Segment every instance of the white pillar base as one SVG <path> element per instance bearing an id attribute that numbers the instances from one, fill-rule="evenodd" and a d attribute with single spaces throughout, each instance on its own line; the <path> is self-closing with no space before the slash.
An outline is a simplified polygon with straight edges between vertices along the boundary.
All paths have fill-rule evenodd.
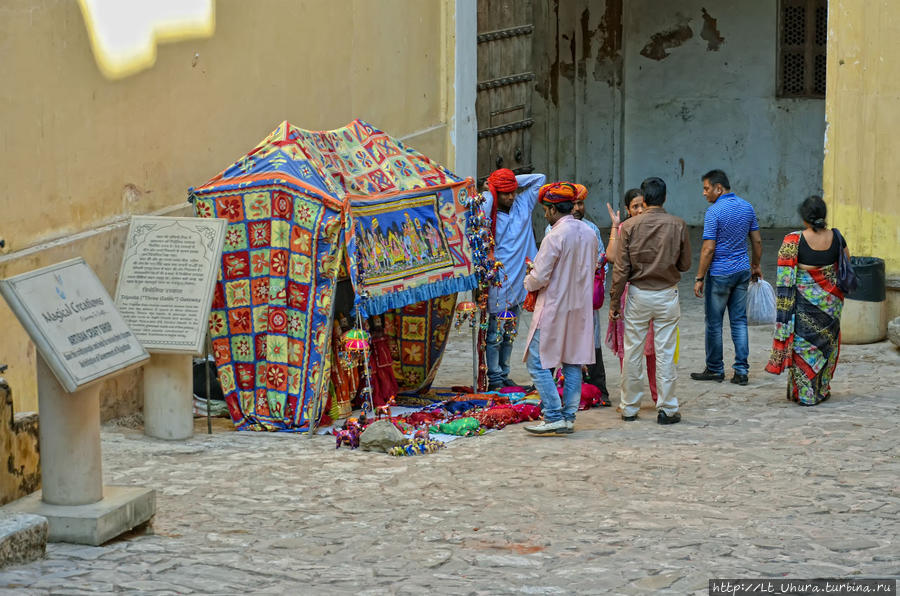
<path id="1" fill-rule="evenodd" d="M 172 354 L 152 353 L 149 362 L 143 367 L 144 381 L 144 431 L 147 436 L 168 440 L 182 440 L 190 438 L 193 434 L 193 381 L 192 358 L 190 354 Z"/>
<path id="2" fill-rule="evenodd" d="M 39 437 L 42 483 L 42 498 L 48 505 L 71 506 L 86 505 L 100 501 L 102 497 L 102 479 L 100 431 L 99 384 L 69 394 L 60 384 L 42 357 L 38 355 L 37 370 L 39 409 Z"/>
<path id="3" fill-rule="evenodd" d="M 154 515 L 156 508 L 155 491 L 147 488 L 128 486 L 102 486 L 103 498 L 95 503 L 86 505 L 70 506 L 50 505 L 43 501 L 41 490 L 0 508 L 0 512 L 34 514 L 46 518 L 49 524 L 48 542 L 65 542 L 98 546 L 147 521 Z"/>
<path id="4" fill-rule="evenodd" d="M 155 512 L 155 491 L 140 487 L 103 487 L 102 482 L 99 399 L 99 384 L 69 394 L 58 382 L 43 358 L 39 354 L 37 366 L 39 398 L 39 434 L 43 489 L 4 506 L 0 511 L 11 513 L 29 513 L 43 516 L 49 521 L 49 541 L 99 545 L 150 519 Z"/>

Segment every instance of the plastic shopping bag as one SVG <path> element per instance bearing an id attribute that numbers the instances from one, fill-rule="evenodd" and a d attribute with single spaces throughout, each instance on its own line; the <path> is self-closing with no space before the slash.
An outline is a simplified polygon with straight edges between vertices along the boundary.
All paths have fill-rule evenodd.
<path id="1" fill-rule="evenodd" d="M 774 289 L 771 284 L 761 279 L 755 281 L 751 280 L 748 290 L 747 301 L 747 319 L 748 325 L 769 325 L 775 323 L 776 315 L 776 297 Z"/>

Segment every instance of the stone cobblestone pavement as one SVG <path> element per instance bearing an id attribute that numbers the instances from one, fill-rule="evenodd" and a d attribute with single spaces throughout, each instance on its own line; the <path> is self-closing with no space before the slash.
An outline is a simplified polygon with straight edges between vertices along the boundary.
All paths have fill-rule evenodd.
<path id="1" fill-rule="evenodd" d="M 710 577 L 900 577 L 900 464 L 896 424 L 900 411 L 900 352 L 888 343 L 843 347 L 830 402 L 809 409 L 785 401 L 785 378 L 763 373 L 772 327 L 751 328 L 751 373 L 749 386 L 692 382 L 688 374 L 703 367 L 703 302 L 690 294 L 690 274 L 682 285 L 682 317 L 678 391 L 684 422 L 671 426 L 656 425 L 654 411 L 646 403 L 637 422 L 623 423 L 612 407 L 579 413 L 574 435 L 534 438 L 519 425 L 476 438 L 455 441 L 434 455 L 406 458 L 334 448 L 332 438 L 231 432 L 224 420 L 210 436 L 199 421 L 194 439 L 172 443 L 145 438 L 139 430 L 107 425 L 102 432 L 105 482 L 146 486 L 158 490 L 158 511 L 150 525 L 100 547 L 51 543 L 43 560 L 0 570 L 0 594 L 148 593 L 395 594 L 705 594 Z M 442 385 L 465 383 L 472 377 L 468 336 L 454 334 L 437 382 Z M 608 354 L 605 360 L 614 401 L 618 395 L 618 366 Z M 521 336 L 514 353 L 513 378 L 525 381 Z M 726 338 L 726 362 L 733 356 Z"/>

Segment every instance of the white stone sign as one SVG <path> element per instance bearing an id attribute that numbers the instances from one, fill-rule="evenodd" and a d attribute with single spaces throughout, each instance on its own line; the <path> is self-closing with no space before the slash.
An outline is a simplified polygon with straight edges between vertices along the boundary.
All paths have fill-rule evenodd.
<path id="1" fill-rule="evenodd" d="M 152 352 L 197 354 L 203 350 L 215 284 L 222 252 L 227 219 L 144 216 L 135 216 L 132 220 L 127 239 L 116 294 L 116 303 L 123 316 L 146 349 Z"/>
<path id="2" fill-rule="evenodd" d="M 71 393 L 110 375 L 138 365 L 149 359 L 149 355 L 129 328 L 113 301 L 94 272 L 81 257 L 0 281 L 0 291 L 24 327 L 63 388 Z"/>

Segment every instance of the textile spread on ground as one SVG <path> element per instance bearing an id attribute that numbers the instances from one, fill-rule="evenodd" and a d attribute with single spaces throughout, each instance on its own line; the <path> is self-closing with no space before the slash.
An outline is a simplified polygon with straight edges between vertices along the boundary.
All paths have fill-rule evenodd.
<path id="1" fill-rule="evenodd" d="M 499 392 L 470 393 L 452 388 L 434 389 L 416 396 L 399 395 L 396 405 L 376 409 L 376 420 L 387 416 L 405 439 L 387 452 L 392 455 L 416 455 L 432 452 L 447 442 L 460 437 L 477 435 L 510 425 L 541 419 L 541 399 L 536 390 L 517 387 L 508 387 Z M 374 421 L 361 412 L 357 412 L 341 424 L 321 427 L 317 432 L 335 436 L 337 449 L 346 444 L 351 448 L 359 446 L 361 433 Z M 583 383 L 579 411 L 599 406 L 610 406 L 596 387 Z M 563 378 L 558 378 L 557 383 L 558 391 L 562 391 Z"/>
<path id="2" fill-rule="evenodd" d="M 256 148 L 203 186 L 192 190 L 197 216 L 226 218 L 229 222 L 210 323 L 211 339 L 221 382 L 232 419 L 238 429 L 304 431 L 319 421 L 329 380 L 332 302 L 339 273 L 345 269 L 354 285 L 356 305 L 362 316 L 385 313 L 385 332 L 395 344 L 395 373 L 402 389 L 426 389 L 435 375 L 452 317 L 456 292 L 476 287 L 471 248 L 465 240 L 465 194 L 474 191 L 471 180 L 463 181 L 431 160 L 358 119 L 343 129 L 321 132 L 305 131 L 284 122 Z"/>

